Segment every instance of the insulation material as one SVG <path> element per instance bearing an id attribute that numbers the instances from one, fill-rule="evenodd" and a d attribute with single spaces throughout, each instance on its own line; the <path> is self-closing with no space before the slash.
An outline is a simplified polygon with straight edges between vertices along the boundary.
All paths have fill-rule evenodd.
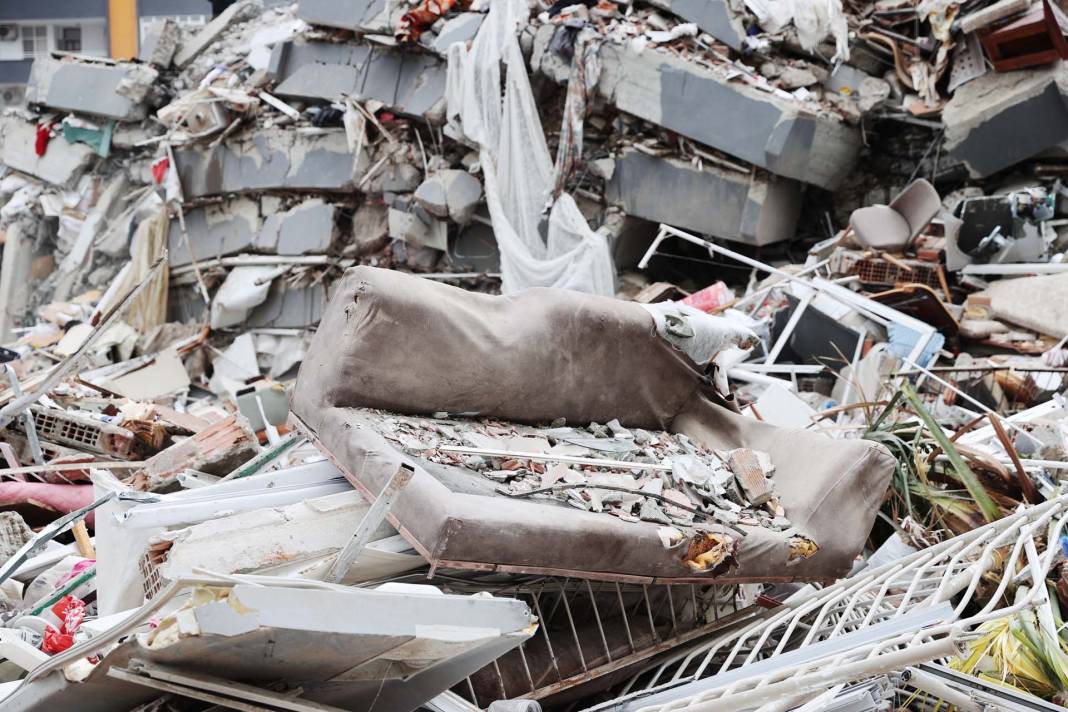
<path id="1" fill-rule="evenodd" d="M 502 290 L 511 294 L 527 287 L 548 286 L 606 295 L 614 293 L 614 269 L 605 237 L 591 230 L 572 197 L 564 192 L 545 212 L 553 183 L 553 167 L 516 33 L 527 21 L 529 10 L 524 0 L 501 0 L 490 5 L 489 12 L 469 50 L 459 42 L 448 48 L 447 117 L 458 125 L 463 135 L 479 147 L 487 204 L 501 256 Z M 503 97 L 501 66 L 505 68 Z"/>
<path id="2" fill-rule="evenodd" d="M 212 300 L 210 324 L 213 330 L 242 324 L 248 317 L 250 311 L 267 299 L 273 279 L 278 273 L 278 268 L 271 266 L 239 266 L 231 270 Z"/>

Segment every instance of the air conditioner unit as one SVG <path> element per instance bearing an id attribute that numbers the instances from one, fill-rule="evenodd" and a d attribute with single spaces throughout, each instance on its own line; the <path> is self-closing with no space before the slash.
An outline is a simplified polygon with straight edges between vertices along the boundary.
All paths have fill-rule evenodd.
<path id="1" fill-rule="evenodd" d="M 19 26 L 16 24 L 0 24 L 0 42 L 12 42 L 17 40 L 19 36 Z"/>
<path id="2" fill-rule="evenodd" d="M 15 106 L 23 103 L 25 96 L 25 86 L 21 85 L 8 85 L 4 86 L 0 86 L 0 106 Z"/>

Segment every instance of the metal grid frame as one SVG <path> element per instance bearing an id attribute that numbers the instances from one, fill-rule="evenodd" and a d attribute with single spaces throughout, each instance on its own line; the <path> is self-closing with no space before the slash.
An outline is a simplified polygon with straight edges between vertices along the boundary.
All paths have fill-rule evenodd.
<path id="1" fill-rule="evenodd" d="M 544 699 L 640 663 L 681 644 L 696 640 L 757 614 L 756 606 L 740 607 L 741 589 L 735 585 L 661 584 L 631 584 L 562 577 L 526 578 L 498 583 L 436 576 L 433 583 L 448 592 L 489 592 L 496 596 L 511 597 L 526 601 L 539 620 L 539 631 L 529 640 L 463 681 L 453 690 L 480 708 L 498 699 Z"/>
<path id="2" fill-rule="evenodd" d="M 774 709 L 790 709 L 832 685 L 863 679 L 952 655 L 980 624 L 1030 608 L 1038 608 L 1041 628 L 1055 636 L 1044 579 L 1058 552 L 1057 546 L 1045 547 L 1044 541 L 1057 541 L 1068 522 L 1068 494 L 1036 506 L 1023 508 L 1005 518 L 873 570 L 866 570 L 823 589 L 796 596 L 760 620 L 675 655 L 631 679 L 620 698 L 588 709 L 653 712 L 742 710 L 774 702 Z M 1007 572 L 982 606 L 975 595 L 984 575 L 997 567 Z M 1029 593 L 1011 605 L 1002 605 L 1009 585 L 1031 584 Z"/>

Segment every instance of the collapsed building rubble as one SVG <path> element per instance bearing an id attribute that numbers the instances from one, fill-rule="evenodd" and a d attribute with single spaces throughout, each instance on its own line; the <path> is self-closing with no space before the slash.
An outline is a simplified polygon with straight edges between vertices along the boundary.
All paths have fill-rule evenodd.
<path id="1" fill-rule="evenodd" d="M 139 58 L 103 59 L 59 53 L 35 59 L 24 106 L 0 113 L 0 699 L 5 709 L 166 710 L 446 710 L 1051 709 L 1068 699 L 1066 503 L 1068 330 L 1064 99 L 1068 14 L 1053 0 L 770 2 L 763 0 L 534 0 L 264 3 L 240 0 L 197 29 L 164 21 L 143 37 Z"/>

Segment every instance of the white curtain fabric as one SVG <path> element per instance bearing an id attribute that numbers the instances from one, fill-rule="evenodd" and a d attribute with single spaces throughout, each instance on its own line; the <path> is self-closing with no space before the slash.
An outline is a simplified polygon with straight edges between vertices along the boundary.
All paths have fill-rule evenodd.
<path id="1" fill-rule="evenodd" d="M 492 0 L 488 14 L 469 50 L 459 42 L 449 47 L 447 97 L 449 121 L 479 148 L 487 202 L 501 257 L 502 289 L 506 294 L 530 287 L 555 287 L 606 295 L 615 294 L 615 271 L 605 237 L 590 229 L 572 197 L 565 192 L 550 206 L 544 239 L 540 227 L 553 184 L 553 169 L 516 33 L 528 22 L 529 10 L 526 0 Z M 504 67 L 503 97 L 500 69 Z"/>

